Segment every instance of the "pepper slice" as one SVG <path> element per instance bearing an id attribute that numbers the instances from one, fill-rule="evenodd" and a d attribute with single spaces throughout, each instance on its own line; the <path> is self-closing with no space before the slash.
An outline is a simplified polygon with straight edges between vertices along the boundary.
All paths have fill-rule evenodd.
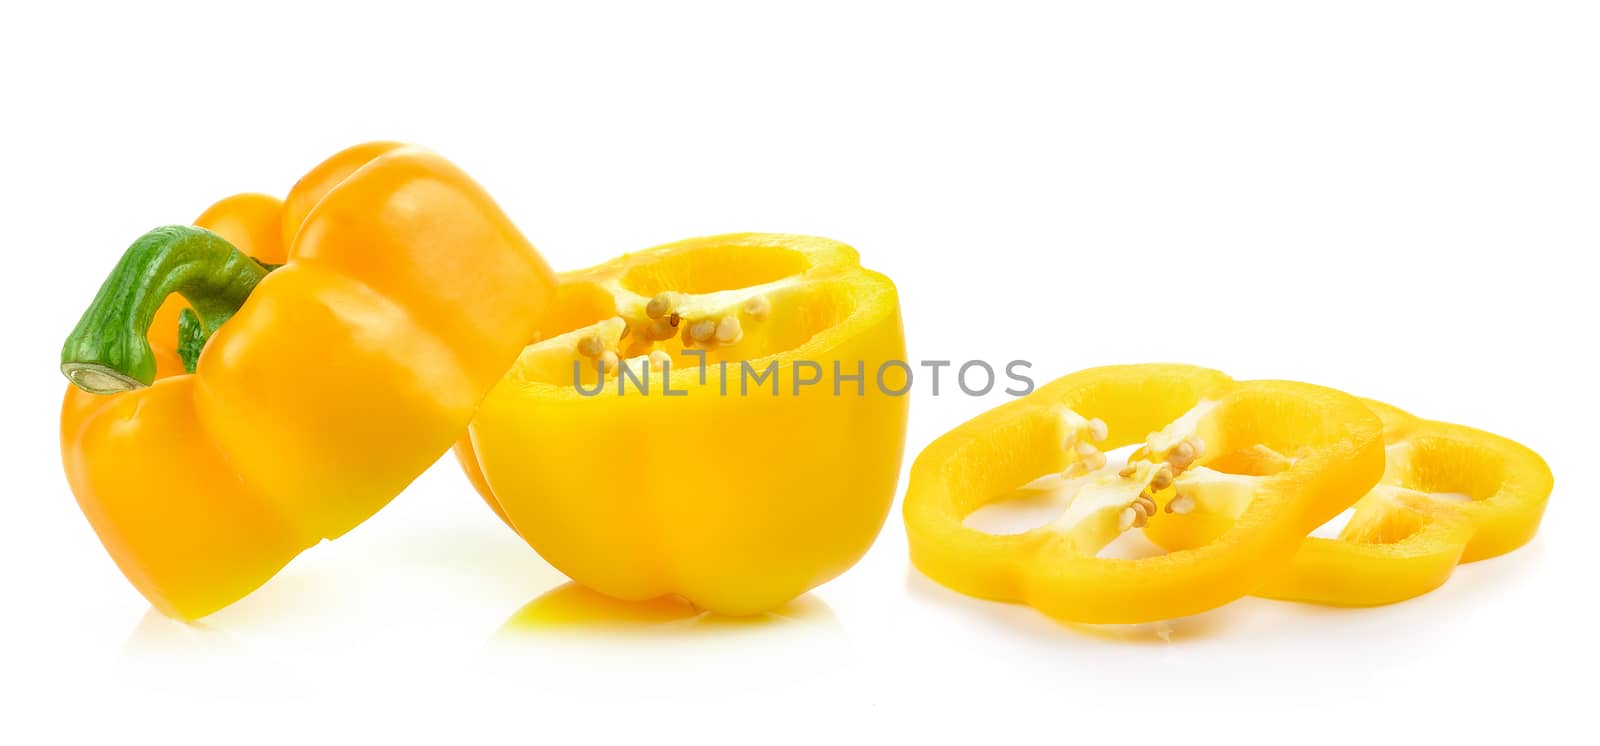
<path id="1" fill-rule="evenodd" d="M 738 234 L 688 240 L 624 256 L 605 265 L 561 275 L 556 307 L 508 375 L 487 398 L 456 453 L 486 502 L 545 559 L 582 585 L 626 601 L 680 595 L 700 609 L 744 616 L 769 611 L 849 568 L 870 547 L 888 513 L 898 477 L 908 406 L 903 334 L 896 290 L 888 278 L 860 267 L 855 249 L 827 239 L 769 234 Z"/>
<path id="2" fill-rule="evenodd" d="M 1344 606 L 1370 606 L 1396 602 L 1417 596 L 1443 585 L 1458 564 L 1497 556 L 1526 544 L 1536 532 L 1554 482 L 1547 464 L 1533 451 L 1504 437 L 1459 425 L 1422 419 L 1382 402 L 1362 400 L 1384 423 L 1388 466 L 1380 483 L 1355 504 L 1353 515 L 1337 539 L 1309 538 L 1303 543 L 1290 568 L 1255 592 L 1266 597 Z M 1184 546 L 1203 538 L 1205 530 L 1184 517 L 1150 525 L 1146 535 L 1164 547 Z M 1234 462 L 1236 470 L 1266 475 L 1284 467 L 1287 461 L 1276 454 L 1261 454 Z"/>
<path id="3" fill-rule="evenodd" d="M 396 143 L 370 143 L 341 152 L 308 173 L 282 202 L 260 195 L 240 195 L 220 202 L 200 218 L 254 253 L 254 261 L 217 233 L 187 225 L 158 228 L 131 246 L 63 347 L 62 369 L 72 381 L 62 406 L 61 447 L 67 478 L 87 518 L 120 569 L 158 610 L 179 618 L 198 618 L 249 594 L 310 544 L 340 536 L 379 509 L 446 450 L 530 335 L 554 288 L 554 275 L 486 193 L 465 174 L 435 153 Z M 185 374 L 184 351 L 196 373 Z"/>
<path id="4" fill-rule="evenodd" d="M 1158 364 L 1093 368 L 1055 380 L 1029 395 L 989 411 L 943 435 L 924 450 L 913 464 L 904 510 L 913 564 L 929 577 L 957 591 L 985 599 L 1025 603 L 1060 619 L 1091 623 L 1139 623 L 1197 613 L 1243 597 L 1288 565 L 1306 534 L 1347 507 L 1376 483 L 1384 468 L 1381 423 L 1353 397 L 1327 388 L 1284 381 L 1235 382 L 1220 372 L 1191 366 Z M 1100 558 L 1095 555 L 1125 531 L 1143 526 L 1155 516 L 1209 511 L 1217 503 L 1239 508 L 1238 519 L 1205 544 L 1143 559 Z M 986 534 L 962 524 L 967 515 L 1044 474 L 1060 471 L 1072 498 L 1062 515 L 1050 524 L 1015 535 Z M 1266 476 L 1230 475 L 1208 468 L 1215 454 L 1229 454 L 1258 445 L 1297 456 L 1285 469 Z M 1108 464 L 1104 451 L 1141 442 L 1124 467 Z"/>

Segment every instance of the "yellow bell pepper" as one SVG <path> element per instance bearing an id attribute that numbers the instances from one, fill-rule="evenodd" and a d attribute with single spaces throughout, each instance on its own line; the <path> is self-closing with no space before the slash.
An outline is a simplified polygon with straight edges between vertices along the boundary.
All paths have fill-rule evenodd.
<path id="1" fill-rule="evenodd" d="M 312 543 L 340 536 L 379 509 L 446 450 L 533 332 L 554 289 L 554 274 L 483 190 L 459 169 L 432 152 L 395 143 L 370 143 L 336 154 L 297 183 L 284 203 L 262 195 L 241 195 L 219 202 L 198 221 L 217 230 L 174 225 L 152 231 L 129 248 L 63 347 L 62 370 L 72 382 L 63 404 L 61 442 L 66 475 L 83 511 L 120 569 L 158 610 L 179 618 L 201 617 L 247 595 Z M 186 347 L 191 355 L 192 376 L 179 356 Z"/>
<path id="2" fill-rule="evenodd" d="M 1064 620 L 1092 623 L 1138 623 L 1194 614 L 1245 596 L 1288 566 L 1306 534 L 1350 505 L 1378 481 L 1384 467 L 1381 422 L 1354 397 L 1309 384 L 1275 381 L 1234 382 L 1220 372 L 1182 365 L 1138 365 L 1091 369 L 1068 375 L 963 424 L 931 443 L 914 462 L 903 510 L 914 565 L 931 578 L 955 590 L 981 598 L 1024 603 Z M 1017 535 L 991 535 L 963 525 L 970 513 L 1049 473 L 1060 473 L 1072 502 L 1052 523 Z M 1142 560 L 1097 557 L 1097 553 L 1125 531 L 1145 526 L 1159 516 L 1205 514 L 1226 509 L 1239 518 L 1207 543 Z M 1258 445 L 1296 455 L 1292 465 L 1267 477 L 1227 474 L 1209 467 L 1216 454 L 1229 454 Z M 1142 442 L 1123 467 L 1109 463 L 1104 451 Z"/>
<path id="3" fill-rule="evenodd" d="M 1255 593 L 1266 597 L 1345 606 L 1367 606 L 1398 602 L 1430 591 L 1446 582 L 1458 563 L 1494 557 L 1526 544 L 1536 532 L 1554 482 L 1549 468 L 1535 452 L 1503 437 L 1459 425 L 1421 419 L 1381 402 L 1363 400 L 1384 422 L 1388 466 L 1380 483 L 1356 503 L 1352 517 L 1337 539 L 1307 538 L 1287 572 L 1280 573 Z M 1185 546 L 1197 540 L 1195 528 L 1175 519 L 1159 529 L 1153 525 L 1146 534 L 1165 547 Z M 1239 472 L 1269 475 L 1287 466 L 1287 459 L 1275 453 L 1259 452 L 1235 465 Z"/>
<path id="4" fill-rule="evenodd" d="M 512 370 L 487 398 L 456 452 L 485 500 L 543 557 L 580 584 L 625 601 L 679 595 L 699 608 L 732 616 L 768 612 L 849 568 L 869 548 L 887 515 L 897 481 L 906 423 L 909 385 L 897 293 L 888 278 L 861 268 L 854 249 L 825 239 L 778 235 L 740 234 L 696 239 L 638 252 L 594 268 L 562 274 L 555 306 Z"/>

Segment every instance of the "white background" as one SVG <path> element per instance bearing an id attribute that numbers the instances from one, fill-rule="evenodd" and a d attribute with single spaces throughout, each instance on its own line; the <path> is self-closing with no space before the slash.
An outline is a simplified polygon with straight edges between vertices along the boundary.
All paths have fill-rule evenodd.
<path id="1" fill-rule="evenodd" d="M 5 475 L 0 547 L 0 742 L 31 743 L 97 735 L 122 743 L 257 740 L 436 740 L 462 734 L 550 743 L 605 736 L 717 741 L 926 736 L 973 741 L 1023 733 L 1061 744 L 1116 738 L 1344 740 L 1558 733 L 1592 711 L 1594 506 L 1584 481 L 1596 449 L 1592 261 L 1600 233 L 1600 28 L 1591 3 L 1390 2 L 1332 3 L 866 4 L 520 7 L 502 14 L 461 2 L 342 10 L 315 4 L 10 4 L 0 14 L 0 212 L 4 215 Z M 741 230 L 817 233 L 845 241 L 898 283 L 914 358 L 1031 360 L 1040 381 L 1091 365 L 1166 359 L 1206 364 L 1238 376 L 1307 379 L 1512 436 L 1546 455 L 1558 482 L 1540 536 L 1516 554 L 1462 568 L 1445 588 L 1419 600 L 1375 610 L 1335 610 L 1251 600 L 1173 624 L 1091 631 L 944 591 L 910 570 L 898 506 L 864 562 L 769 622 L 556 632 L 506 624 L 521 606 L 564 581 L 480 505 L 448 459 L 349 537 L 306 553 L 260 592 L 192 629 L 156 617 L 116 570 L 81 517 L 59 470 L 59 344 L 124 246 L 154 224 L 185 221 L 231 191 L 283 191 L 310 165 L 343 146 L 377 137 L 423 142 L 475 174 L 557 268 L 574 268 L 682 237 Z M 914 401 L 907 460 L 933 437 L 1004 398 L 926 397 Z"/>

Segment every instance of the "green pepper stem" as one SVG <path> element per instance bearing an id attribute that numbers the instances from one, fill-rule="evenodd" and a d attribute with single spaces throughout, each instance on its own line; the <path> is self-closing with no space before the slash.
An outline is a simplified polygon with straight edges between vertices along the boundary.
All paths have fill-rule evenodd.
<path id="1" fill-rule="evenodd" d="M 158 307 L 173 291 L 185 298 L 197 314 L 199 324 L 188 323 L 181 334 L 188 369 L 205 341 L 239 309 L 268 270 L 215 233 L 192 226 L 166 226 L 154 229 L 133 243 L 112 271 L 62 347 L 61 370 L 74 385 L 92 394 L 112 394 L 149 386 L 155 379 L 156 360 L 146 337 Z"/>

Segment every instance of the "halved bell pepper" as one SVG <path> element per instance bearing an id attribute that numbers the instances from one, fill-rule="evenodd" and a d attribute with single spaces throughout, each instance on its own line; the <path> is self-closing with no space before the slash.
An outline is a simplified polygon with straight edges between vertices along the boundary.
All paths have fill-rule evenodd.
<path id="1" fill-rule="evenodd" d="M 561 275 L 556 305 L 514 367 L 485 401 L 456 453 L 485 500 L 544 558 L 579 583 L 616 598 L 636 601 L 677 594 L 702 609 L 736 616 L 771 610 L 849 568 L 872 544 L 889 510 L 898 476 L 907 416 L 908 370 L 896 290 L 888 278 L 860 267 L 856 251 L 832 240 L 785 235 L 739 234 L 689 240 L 624 256 L 607 264 Z"/>
<path id="2" fill-rule="evenodd" d="M 1497 556 L 1525 544 L 1536 532 L 1553 485 L 1552 473 L 1537 453 L 1503 437 L 1459 425 L 1422 419 L 1379 401 L 1362 400 L 1384 423 L 1388 467 L 1380 483 L 1356 503 L 1351 519 L 1337 539 L 1307 538 L 1290 567 L 1255 592 L 1259 596 L 1345 606 L 1366 606 L 1392 603 L 1421 595 L 1445 583 L 1457 564 Z M 1148 537 L 1166 547 L 1184 546 L 1203 539 L 1206 530 L 1192 520 L 1201 514 L 1165 519 L 1146 528 Z M 1288 466 L 1287 457 L 1261 450 L 1247 458 L 1234 457 L 1233 471 L 1268 475 Z M 1230 520 L 1226 513 L 1214 515 L 1214 519 Z"/>
<path id="3" fill-rule="evenodd" d="M 158 610 L 181 619 L 203 616 L 247 595 L 312 543 L 342 535 L 379 509 L 446 450 L 532 334 L 554 290 L 554 274 L 483 190 L 459 169 L 434 153 L 396 143 L 368 143 L 337 154 L 308 173 L 282 202 L 259 194 L 230 197 L 207 211 L 198 222 L 216 229 L 173 225 L 152 231 L 128 249 L 63 347 L 62 370 L 72 382 L 63 403 L 61 445 L 66 475 L 83 511 L 120 569 Z M 185 374 L 184 350 L 195 373 Z"/>
<path id="4" fill-rule="evenodd" d="M 955 428 L 929 445 L 913 463 L 904 511 L 913 564 L 932 579 L 970 596 L 1031 605 L 1059 619 L 1090 623 L 1138 623 L 1194 614 L 1245 596 L 1289 565 L 1305 535 L 1352 503 L 1378 481 L 1384 467 L 1381 423 L 1355 398 L 1328 388 L 1282 381 L 1234 382 L 1220 372 L 1197 367 L 1165 364 L 1095 368 L 1068 375 Z M 1143 559 L 1104 558 L 1096 555 L 1123 532 L 1144 526 L 1159 514 L 1187 514 L 1212 503 L 1239 506 L 1238 519 L 1205 544 Z M 1047 525 L 1014 535 L 989 534 L 964 525 L 967 515 L 1044 475 L 1060 472 L 1071 500 L 1061 516 Z M 1291 465 L 1267 477 L 1224 474 L 1207 467 L 1217 454 L 1228 454 L 1258 445 L 1297 456 Z M 1142 442 L 1123 467 L 1109 463 L 1104 451 Z"/>

